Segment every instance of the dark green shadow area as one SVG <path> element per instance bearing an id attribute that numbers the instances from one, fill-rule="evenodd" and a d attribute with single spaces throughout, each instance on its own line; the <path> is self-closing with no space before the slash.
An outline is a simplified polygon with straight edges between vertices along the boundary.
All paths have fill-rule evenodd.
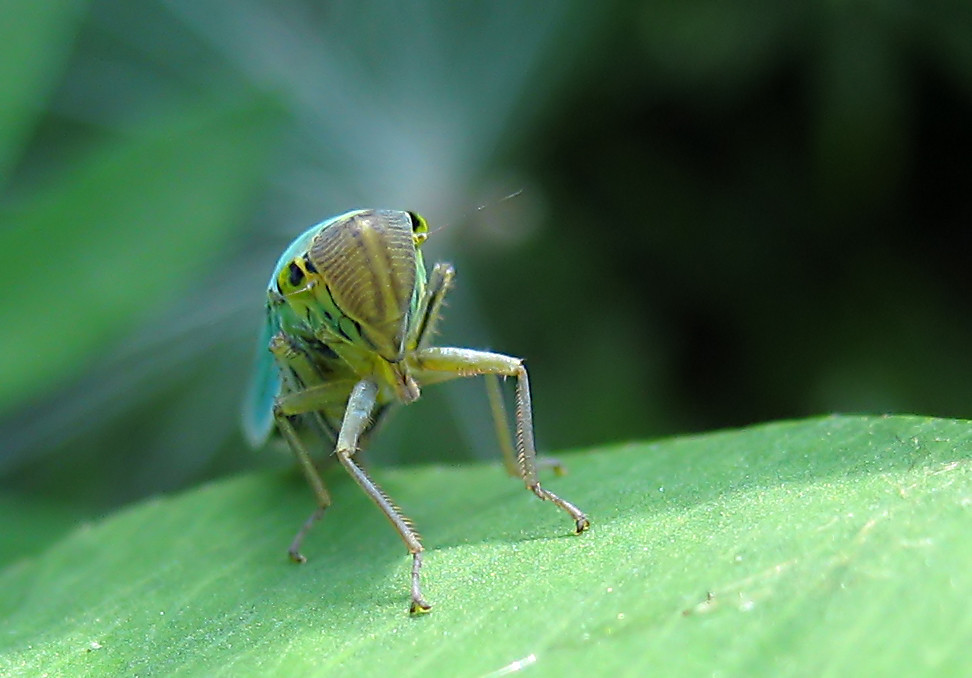
<path id="1" fill-rule="evenodd" d="M 570 536 L 570 519 L 526 493 L 494 466 L 373 469 L 373 474 L 416 522 L 428 548 L 423 582 L 434 612 L 416 620 L 406 615 L 409 560 L 394 533 L 370 502 L 335 468 L 326 473 L 336 503 L 306 542 L 307 565 L 291 565 L 284 554 L 290 537 L 311 508 L 310 493 L 293 473 L 261 473 L 219 481 L 179 495 L 147 501 L 56 539 L 42 554 L 16 560 L 0 571 L 0 675 L 390 675 L 489 675 L 520 663 L 534 675 L 898 675 L 957 675 L 972 662 L 972 620 L 966 610 L 972 587 L 972 546 L 967 538 L 972 499 L 972 423 L 913 417 L 832 417 L 558 455 L 569 465 L 569 476 L 546 478 L 547 486 L 588 510 L 594 527 L 582 537 Z M 18 508 L 0 503 L 4 525 Z"/>

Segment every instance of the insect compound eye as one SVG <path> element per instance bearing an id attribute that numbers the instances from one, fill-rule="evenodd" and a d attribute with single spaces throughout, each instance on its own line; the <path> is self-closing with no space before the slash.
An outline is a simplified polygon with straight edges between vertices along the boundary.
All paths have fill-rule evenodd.
<path id="1" fill-rule="evenodd" d="M 302 266 L 300 259 L 294 259 L 281 269 L 277 275 L 276 284 L 279 293 L 285 295 L 290 295 L 304 290 L 307 279 L 307 270 Z"/>
<path id="2" fill-rule="evenodd" d="M 298 287 L 303 281 L 305 276 L 304 272 L 298 264 L 296 260 L 290 262 L 289 266 L 288 281 L 291 287 Z"/>
<path id="3" fill-rule="evenodd" d="M 411 222 L 414 244 L 417 246 L 422 244 L 428 237 L 428 223 L 421 215 L 410 211 L 408 214 Z"/>

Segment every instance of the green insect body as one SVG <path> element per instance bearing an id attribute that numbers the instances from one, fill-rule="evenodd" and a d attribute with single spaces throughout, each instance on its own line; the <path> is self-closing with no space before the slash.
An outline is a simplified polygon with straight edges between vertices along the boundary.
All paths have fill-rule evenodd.
<path id="1" fill-rule="evenodd" d="M 523 480 L 527 489 L 568 513 L 578 534 L 590 525 L 583 511 L 539 485 L 527 372 L 519 358 L 484 351 L 430 346 L 443 300 L 455 274 L 451 265 L 439 262 L 427 276 L 420 248 L 428 233 L 427 221 L 413 212 L 385 210 L 355 210 L 320 223 L 299 236 L 280 257 L 268 285 L 267 318 L 261 341 L 261 353 L 244 415 L 244 429 L 252 444 L 260 445 L 275 425 L 291 448 L 316 496 L 317 507 L 294 538 L 289 550 L 292 560 L 304 562 L 300 549 L 304 536 L 332 501 L 297 429 L 298 419 L 332 442 L 337 459 L 393 525 L 413 557 L 410 612 L 414 614 L 431 609 L 421 594 L 420 579 L 423 547 L 410 522 L 353 458 L 389 406 L 416 401 L 422 387 L 460 377 L 484 375 L 507 471 Z M 516 377 L 516 449 L 514 453 L 499 385 L 498 377 Z"/>

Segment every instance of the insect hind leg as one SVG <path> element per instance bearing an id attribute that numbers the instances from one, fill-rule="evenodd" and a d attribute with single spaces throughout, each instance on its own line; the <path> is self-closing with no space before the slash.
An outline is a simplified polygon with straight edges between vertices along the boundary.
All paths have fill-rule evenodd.
<path id="1" fill-rule="evenodd" d="M 511 477 L 520 478 L 522 473 L 512 439 L 507 411 L 499 379 L 496 374 L 484 374 L 488 399 L 498 443 L 501 450 L 504 468 Z M 537 456 L 535 462 L 538 469 L 552 469 L 555 474 L 559 476 L 567 475 L 566 466 L 557 458 L 545 456 Z"/>

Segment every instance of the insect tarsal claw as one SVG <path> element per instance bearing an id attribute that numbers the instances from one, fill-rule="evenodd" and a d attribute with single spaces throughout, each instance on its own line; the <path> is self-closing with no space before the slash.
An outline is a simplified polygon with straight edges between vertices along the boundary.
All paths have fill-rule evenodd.
<path id="1" fill-rule="evenodd" d="M 410 606 L 409 613 L 412 616 L 417 616 L 429 613 L 433 607 L 423 600 L 413 600 Z"/>

